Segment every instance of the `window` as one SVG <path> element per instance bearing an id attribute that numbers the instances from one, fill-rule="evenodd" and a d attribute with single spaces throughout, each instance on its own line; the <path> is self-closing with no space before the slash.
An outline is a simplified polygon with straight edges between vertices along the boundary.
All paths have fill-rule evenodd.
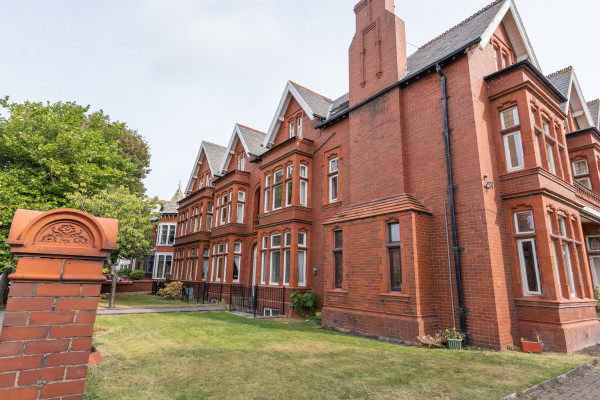
<path id="1" fill-rule="evenodd" d="M 302 116 L 299 116 L 297 120 L 297 135 L 302 138 L 302 124 L 303 120 Z"/>
<path id="2" fill-rule="evenodd" d="M 582 160 L 578 160 L 573 162 L 572 164 L 573 172 L 574 176 L 578 176 L 585 175 L 589 174 L 589 170 L 587 162 L 588 161 L 584 159 Z"/>
<path id="3" fill-rule="evenodd" d="M 273 208 L 274 210 L 282 208 L 283 194 L 283 169 L 275 172 L 274 176 L 273 199 Z"/>
<path id="4" fill-rule="evenodd" d="M 206 226 L 206 230 L 209 231 L 211 230 L 213 222 L 213 205 L 208 205 L 207 207 Z"/>
<path id="5" fill-rule="evenodd" d="M 172 253 L 156 253 L 154 260 L 153 275 L 153 279 L 164 279 L 171 276 L 171 268 L 173 256 Z"/>
<path id="6" fill-rule="evenodd" d="M 308 182 L 304 180 L 301 179 L 299 182 L 300 188 L 299 186 L 300 205 L 305 206 L 307 206 L 307 194 Z"/>
<path id="7" fill-rule="evenodd" d="M 288 165 L 286 168 L 286 176 L 287 178 L 291 178 L 293 174 L 293 165 Z"/>
<path id="8" fill-rule="evenodd" d="M 208 276 L 209 260 L 209 248 L 204 248 L 203 255 L 203 259 L 201 276 L 201 280 L 206 281 Z"/>
<path id="9" fill-rule="evenodd" d="M 240 242 L 235 242 L 234 245 L 234 253 L 232 269 L 233 269 L 232 274 L 232 278 L 233 282 L 239 282 L 239 276 L 241 269 L 241 254 L 242 250 Z"/>
<path id="10" fill-rule="evenodd" d="M 547 219 L 549 231 L 551 234 L 554 233 L 553 229 L 552 216 L 549 212 L 547 215 Z"/>
<path id="11" fill-rule="evenodd" d="M 542 120 L 542 128 L 543 132 L 549 135 L 550 135 L 549 123 L 545 120 Z"/>
<path id="12" fill-rule="evenodd" d="M 564 296 L 563 291 L 562 284 L 560 276 L 558 261 L 556 247 L 556 242 L 552 240 L 552 248 L 554 261 L 554 265 L 556 277 L 559 288 L 559 290 L 561 297 Z"/>
<path id="13" fill-rule="evenodd" d="M 280 251 L 278 250 L 274 250 L 276 251 L 271 251 L 271 256 L 270 279 L 270 283 L 271 285 L 275 285 L 279 284 L 280 274 L 280 262 L 281 264 L 280 255 Z"/>
<path id="14" fill-rule="evenodd" d="M 306 250 L 299 250 L 298 253 L 298 285 L 301 286 L 305 286 L 306 284 Z"/>
<path id="15" fill-rule="evenodd" d="M 338 231 L 334 231 L 334 250 L 333 248 L 334 256 L 334 282 L 335 288 L 342 288 L 343 284 L 343 239 L 341 230 L 336 230 Z"/>
<path id="16" fill-rule="evenodd" d="M 292 180 L 288 180 L 286 183 L 286 206 L 291 206 L 292 202 L 293 194 L 293 189 L 292 191 L 293 186 L 293 182 Z"/>
<path id="17" fill-rule="evenodd" d="M 517 107 L 513 107 L 503 111 L 500 113 L 501 119 L 501 128 L 504 130 L 516 126 L 520 125 L 518 111 Z"/>
<path id="18" fill-rule="evenodd" d="M 336 157 L 337 158 L 332 158 L 329 162 L 329 171 L 330 173 L 337 172 L 338 170 L 338 158 Z"/>
<path id="19" fill-rule="evenodd" d="M 539 271 L 539 269 L 536 251 L 535 239 L 525 239 L 517 241 L 520 264 L 524 291 L 524 295 L 541 294 Z"/>
<path id="20" fill-rule="evenodd" d="M 173 245 L 175 240 L 176 224 L 160 224 L 157 231 L 158 232 L 157 237 L 157 245 Z"/>
<path id="21" fill-rule="evenodd" d="M 291 246 L 291 232 L 288 232 L 284 233 L 284 246 L 287 247 Z"/>
<path id="22" fill-rule="evenodd" d="M 546 144 L 546 148 L 548 160 L 548 163 L 549 171 L 554 174 L 556 173 L 554 159 L 553 149 L 551 144 L 547 143 Z"/>
<path id="23" fill-rule="evenodd" d="M 228 216 L 228 194 L 226 194 L 222 196 L 222 197 L 220 213 L 221 215 L 220 223 L 221 225 L 227 223 L 229 219 Z"/>
<path id="24" fill-rule="evenodd" d="M 564 219 L 559 217 L 558 220 L 559 232 L 560 236 L 565 237 L 567 237 L 565 220 Z"/>
<path id="25" fill-rule="evenodd" d="M 565 263 L 567 277 L 570 289 L 571 297 L 577 296 L 573 274 L 570 255 L 569 246 L 567 242 L 562 244 L 563 255 Z"/>
<path id="26" fill-rule="evenodd" d="M 238 170 L 243 171 L 245 171 L 245 160 L 246 162 L 245 152 L 243 152 L 238 155 Z"/>
<path id="27" fill-rule="evenodd" d="M 264 212 L 268 212 L 268 207 L 270 199 L 270 191 L 271 177 L 272 176 L 268 175 L 265 178 L 265 185 L 264 208 Z"/>
<path id="28" fill-rule="evenodd" d="M 504 135 L 504 146 L 507 168 L 508 172 L 519 170 L 524 167 L 523 156 L 523 152 L 521 138 L 521 133 L 518 131 L 508 134 Z"/>
<path id="29" fill-rule="evenodd" d="M 307 165 L 301 164 L 300 163 L 299 174 L 301 178 L 307 178 L 308 176 L 308 169 Z"/>
<path id="30" fill-rule="evenodd" d="M 588 251 L 593 252 L 595 252 L 600 251 L 600 236 L 587 236 L 586 239 L 587 243 Z"/>
<path id="31" fill-rule="evenodd" d="M 497 71 L 499 71 L 501 68 L 500 50 L 498 47 L 494 47 L 494 59 L 496 70 Z"/>
<path id="32" fill-rule="evenodd" d="M 291 138 L 295 136 L 295 131 L 294 122 L 292 119 L 289 124 L 289 137 Z"/>
<path id="33" fill-rule="evenodd" d="M 575 179 L 576 182 L 590 190 L 592 189 L 591 185 L 591 181 L 589 177 L 585 177 L 583 178 L 579 178 Z"/>
<path id="34" fill-rule="evenodd" d="M 281 234 L 275 234 L 271 236 L 271 246 L 272 248 L 276 248 L 281 247 Z"/>
<path id="35" fill-rule="evenodd" d="M 284 252 L 284 276 L 283 285 L 289 285 L 290 276 L 291 260 L 291 250 L 289 249 L 285 249 Z"/>
<path id="36" fill-rule="evenodd" d="M 533 215 L 531 211 L 523 211 L 514 213 L 515 225 L 515 230 L 517 234 L 534 233 L 535 231 L 534 226 Z"/>
<path id="37" fill-rule="evenodd" d="M 268 246 L 268 238 L 267 236 L 263 236 L 262 239 L 262 249 L 266 249 Z"/>
<path id="38" fill-rule="evenodd" d="M 304 232 L 299 232 L 298 235 L 298 247 L 306 247 L 306 233 Z"/>
<path id="39" fill-rule="evenodd" d="M 593 282 L 595 286 L 600 286 L 600 256 L 594 256 L 590 257 L 590 266 L 591 266 Z"/>
<path id="40" fill-rule="evenodd" d="M 402 281 L 401 261 L 400 238 L 399 222 L 394 222 L 387 225 L 388 231 L 388 250 L 390 273 L 390 287 L 392 291 L 401 291 Z"/>
<path id="41" fill-rule="evenodd" d="M 267 269 L 267 252 L 265 251 L 262 252 L 261 269 L 261 284 L 265 284 L 266 280 Z"/>
<path id="42" fill-rule="evenodd" d="M 238 223 L 243 223 L 244 221 L 245 202 L 244 204 L 245 197 L 245 192 L 243 191 L 238 191 L 237 213 L 236 217 L 238 217 L 236 219 Z"/>

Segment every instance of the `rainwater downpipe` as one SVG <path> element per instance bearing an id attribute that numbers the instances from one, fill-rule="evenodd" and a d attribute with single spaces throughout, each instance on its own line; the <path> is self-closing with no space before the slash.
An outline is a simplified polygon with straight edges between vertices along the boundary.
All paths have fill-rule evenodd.
<path id="1" fill-rule="evenodd" d="M 467 310 L 464 303 L 460 257 L 460 253 L 462 249 L 459 245 L 456 217 L 454 195 L 455 188 L 453 183 L 452 166 L 450 143 L 450 136 L 446 77 L 440 64 L 436 64 L 436 69 L 441 79 L 441 86 L 442 96 L 441 101 L 443 116 L 443 125 L 444 127 L 443 134 L 445 145 L 445 156 L 447 175 L 447 190 L 448 194 L 452 241 L 453 245 L 452 249 L 455 269 L 457 295 L 460 326 L 460 332 L 467 333 L 466 314 Z"/>

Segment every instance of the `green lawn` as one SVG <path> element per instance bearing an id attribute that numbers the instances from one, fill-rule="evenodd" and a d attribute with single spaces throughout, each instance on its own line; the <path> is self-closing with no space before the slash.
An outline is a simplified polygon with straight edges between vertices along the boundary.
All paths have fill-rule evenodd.
<path id="1" fill-rule="evenodd" d="M 95 333 L 94 341 L 106 361 L 89 369 L 85 399 L 394 399 L 495 399 L 558 375 L 592 358 L 581 354 L 571 355 L 549 353 L 539 356 L 510 351 L 499 352 L 434 350 L 398 346 L 335 333 L 316 328 L 313 324 L 291 319 L 251 320 L 221 312 L 112 316 L 98 316 L 96 324 L 109 327 L 108 331 Z"/>
<path id="2" fill-rule="evenodd" d="M 115 298 L 115 304 L 116 308 L 146 308 L 172 306 L 186 306 L 188 304 L 179 300 L 168 300 L 146 293 L 116 293 Z M 109 293 L 104 293 L 100 295 L 99 308 L 104 309 L 108 308 L 109 300 Z M 190 305 L 196 305 L 196 303 L 190 303 Z"/>

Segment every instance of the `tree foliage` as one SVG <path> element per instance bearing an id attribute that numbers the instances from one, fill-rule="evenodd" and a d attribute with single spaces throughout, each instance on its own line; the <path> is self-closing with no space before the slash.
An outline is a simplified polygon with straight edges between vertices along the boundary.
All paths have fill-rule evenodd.
<path id="1" fill-rule="evenodd" d="M 111 122 L 109 117 L 101 111 L 89 112 L 89 107 L 70 102 L 45 103 L 37 102 L 13 103 L 7 97 L 0 100 L 0 105 L 4 117 L 0 117 L 0 270 L 14 263 L 5 243 L 14 213 L 17 208 L 28 208 L 44 211 L 61 207 L 74 207 L 72 194 L 90 198 L 111 189 L 117 189 L 122 194 L 126 191 L 132 196 L 142 197 L 145 191 L 142 181 L 149 171 L 150 154 L 147 145 L 138 133 L 127 128 L 126 124 L 119 122 Z"/>

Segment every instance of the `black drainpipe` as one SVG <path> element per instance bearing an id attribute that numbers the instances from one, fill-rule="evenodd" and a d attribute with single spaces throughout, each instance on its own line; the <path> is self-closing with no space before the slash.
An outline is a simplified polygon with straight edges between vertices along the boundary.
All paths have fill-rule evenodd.
<path id="1" fill-rule="evenodd" d="M 453 243 L 453 254 L 455 269 L 458 303 L 458 307 L 460 326 L 460 332 L 467 333 L 466 314 L 466 309 L 464 303 L 460 259 L 460 253 L 462 249 L 459 245 L 456 219 L 454 195 L 455 188 L 453 183 L 452 166 L 450 143 L 450 137 L 447 88 L 446 81 L 446 77 L 443 72 L 440 64 L 436 64 L 436 69 L 441 78 L 442 101 L 442 105 L 444 128 L 443 134 L 445 145 L 445 152 L 447 175 L 447 189 L 449 201 L 449 209 L 451 221 L 451 228 Z"/>

